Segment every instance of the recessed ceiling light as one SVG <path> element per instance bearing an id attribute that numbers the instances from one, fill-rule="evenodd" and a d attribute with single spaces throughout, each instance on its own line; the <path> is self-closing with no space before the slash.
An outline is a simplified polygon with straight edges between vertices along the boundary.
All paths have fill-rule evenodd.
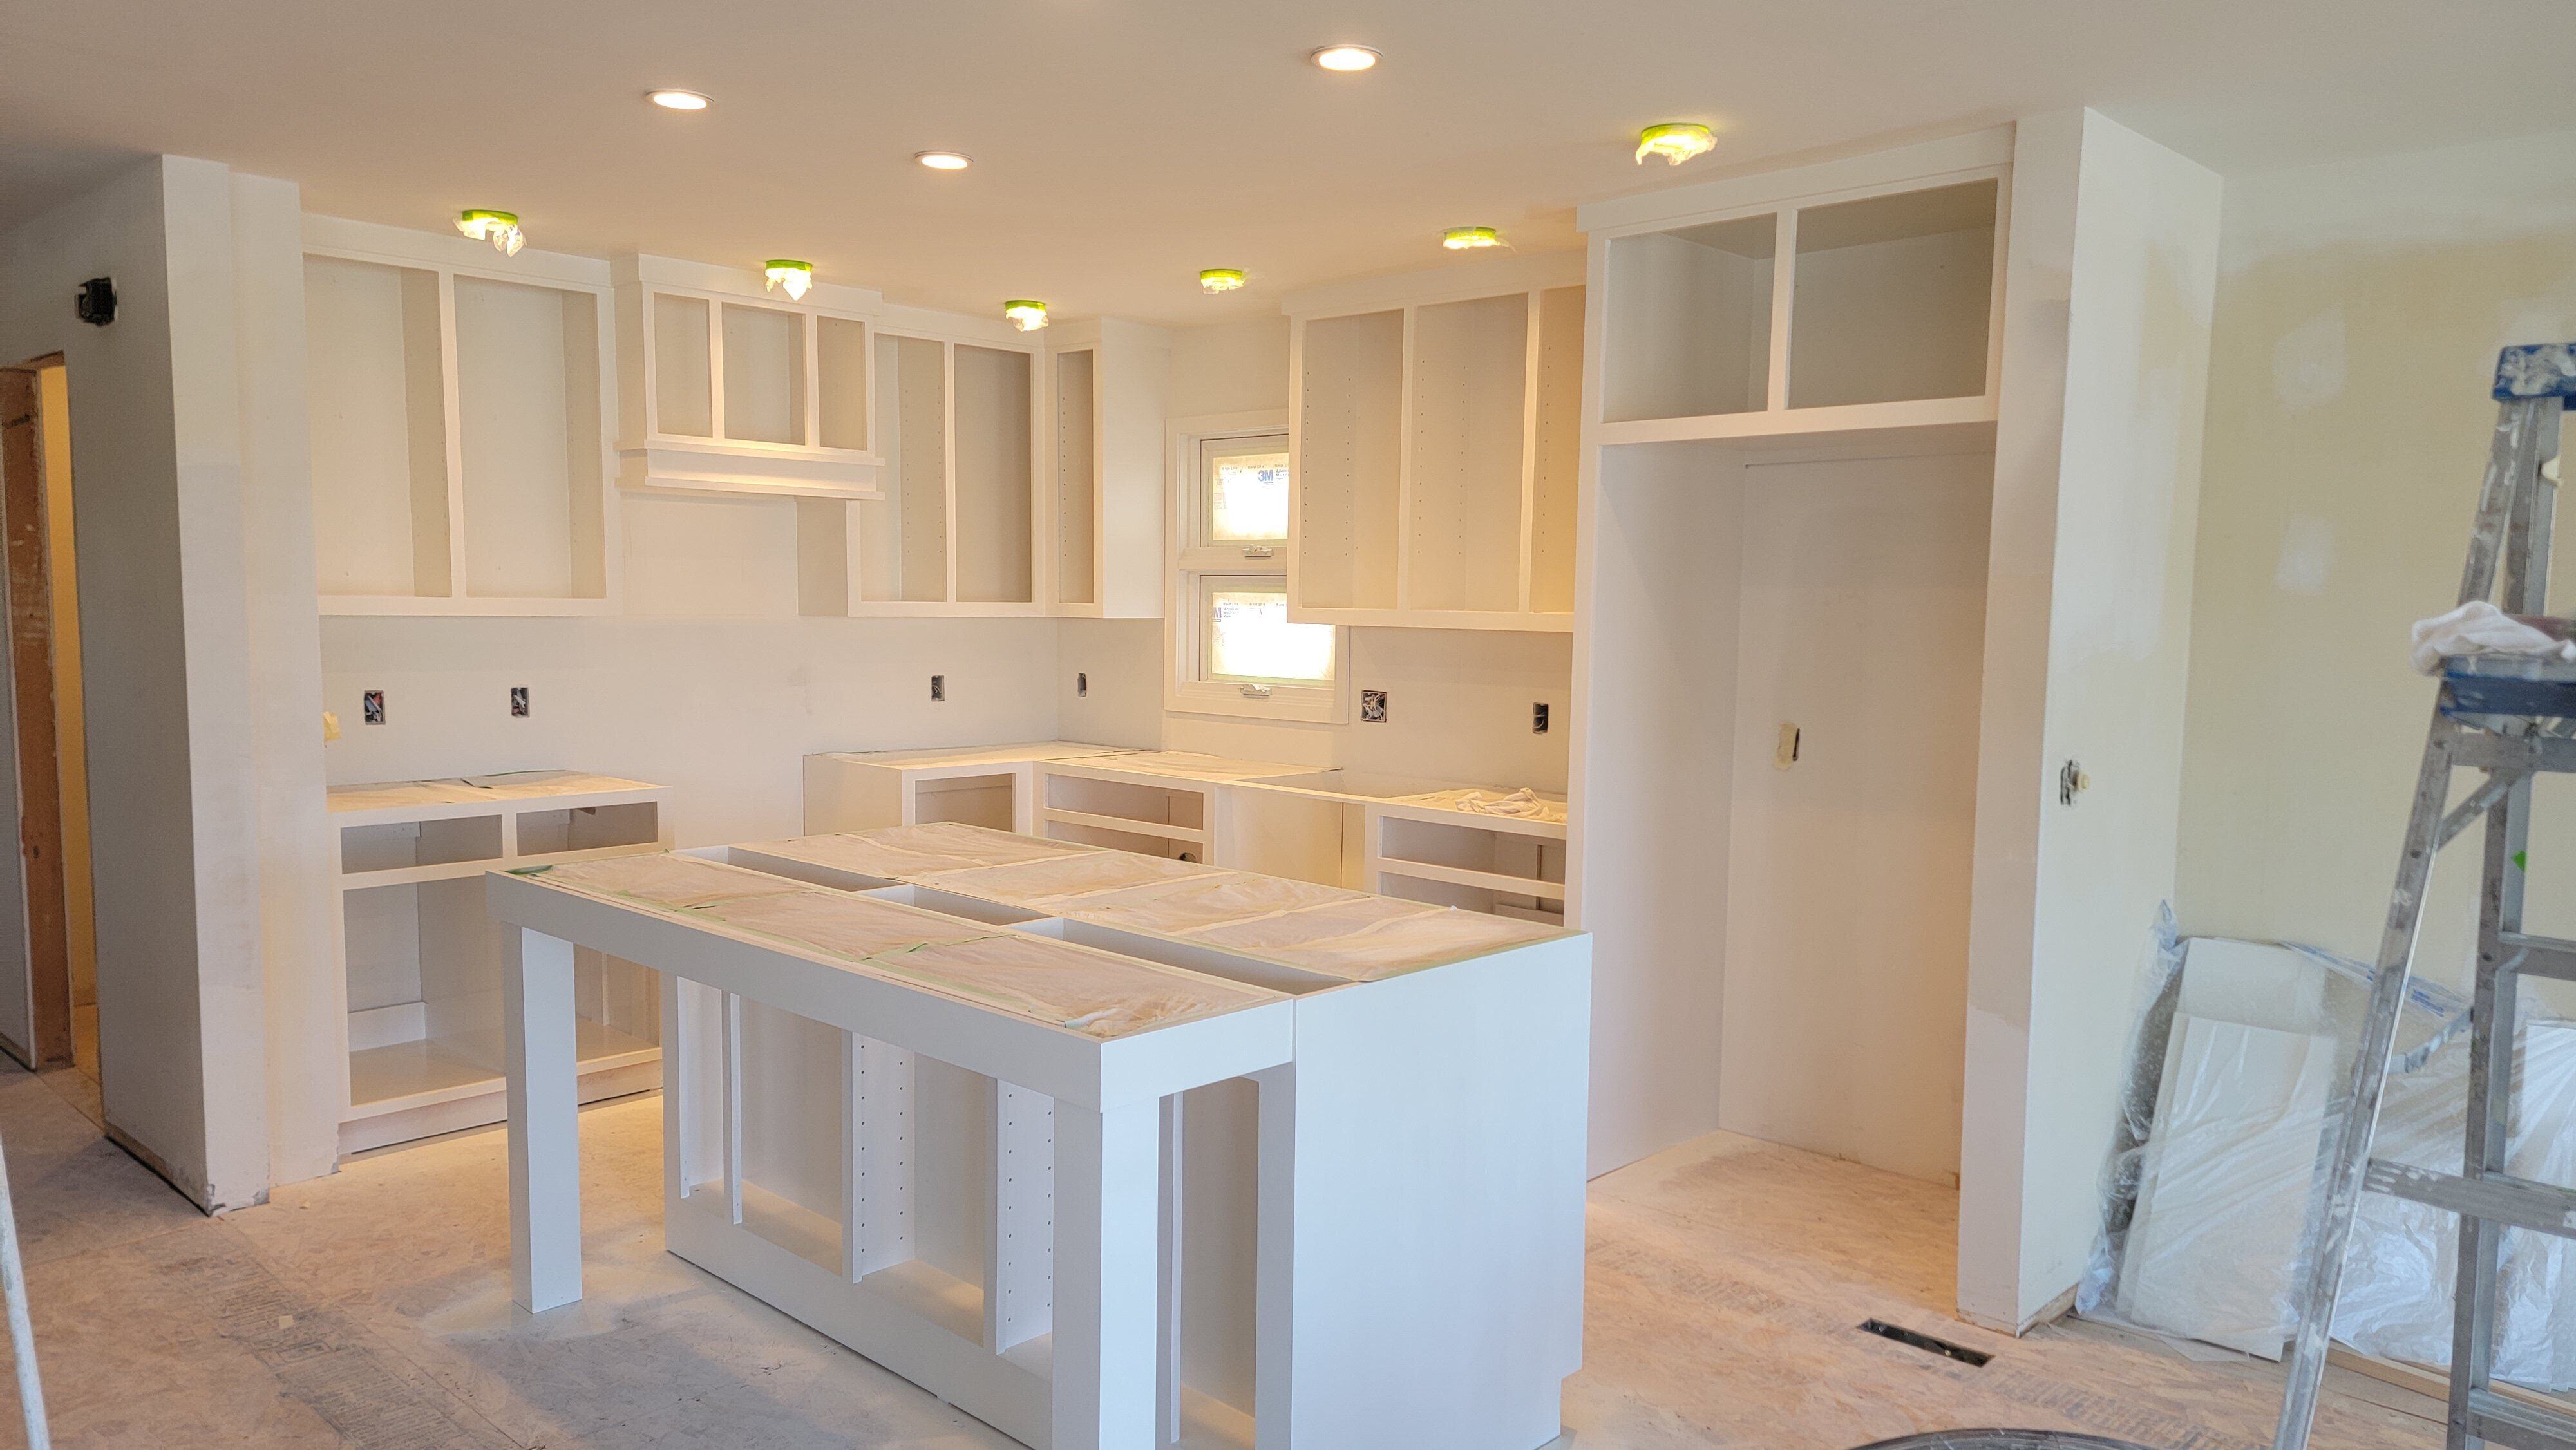
<path id="1" fill-rule="evenodd" d="M 1031 332 L 1045 328 L 1049 322 L 1047 306 L 1042 300 L 1015 299 L 1005 302 L 1003 310 L 1005 316 L 1018 331 Z"/>
<path id="2" fill-rule="evenodd" d="M 506 256 L 515 256 L 524 246 L 524 237 L 517 214 L 502 210 L 479 208 L 462 211 L 455 225 L 461 234 L 474 240 L 486 241 Z"/>
<path id="3" fill-rule="evenodd" d="M 813 284 L 813 268 L 809 262 L 793 259 L 769 259 L 765 264 L 764 291 L 783 287 L 791 300 L 801 300 Z"/>
<path id="4" fill-rule="evenodd" d="M 970 158 L 959 152 L 943 150 L 930 150 L 916 153 L 914 159 L 921 165 L 927 168 L 940 171 L 962 171 L 971 164 Z"/>
<path id="5" fill-rule="evenodd" d="M 1240 289 L 1246 285 L 1248 275 L 1240 268 L 1212 268 L 1203 270 L 1199 274 L 1200 285 L 1207 294 L 1219 294 Z"/>
<path id="6" fill-rule="evenodd" d="M 1323 47 L 1311 53 L 1310 60 L 1320 68 L 1337 72 L 1358 72 L 1373 68 L 1381 60 L 1380 52 L 1365 46 L 1343 44 Z"/>
<path id="7" fill-rule="evenodd" d="M 699 111 L 707 109 L 711 104 L 711 98 L 704 94 L 682 89 L 657 89 L 647 93 L 647 100 L 660 107 L 677 111 Z"/>
<path id="8" fill-rule="evenodd" d="M 1503 244 L 1498 230 L 1490 226 L 1464 226 L 1447 229 L 1443 234 L 1442 245 L 1449 250 L 1465 250 L 1491 248 Z"/>
<path id="9" fill-rule="evenodd" d="M 1653 156 L 1662 156 L 1675 166 L 1713 149 L 1715 143 L 1711 128 L 1703 124 L 1686 122 L 1666 122 L 1647 127 L 1641 134 L 1635 160 L 1641 165 Z"/>

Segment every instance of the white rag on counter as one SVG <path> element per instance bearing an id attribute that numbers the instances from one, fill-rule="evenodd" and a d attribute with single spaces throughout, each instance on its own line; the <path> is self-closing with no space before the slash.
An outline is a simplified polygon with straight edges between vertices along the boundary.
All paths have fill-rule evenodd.
<path id="1" fill-rule="evenodd" d="M 1508 793 L 1480 788 L 1458 788 L 1397 797 L 1399 803 L 1431 806 L 1484 815 L 1535 820 L 1544 823 L 1563 823 L 1568 819 L 1566 802 L 1542 799 L 1532 788 L 1525 787 Z"/>
<path id="2" fill-rule="evenodd" d="M 2445 657 L 2496 653 L 2561 661 L 2576 661 L 2576 643 L 2558 639 L 2513 618 L 2486 601 L 2474 601 L 2446 613 L 2417 622 L 2412 628 L 2412 664 L 2421 675 L 2439 675 Z"/>

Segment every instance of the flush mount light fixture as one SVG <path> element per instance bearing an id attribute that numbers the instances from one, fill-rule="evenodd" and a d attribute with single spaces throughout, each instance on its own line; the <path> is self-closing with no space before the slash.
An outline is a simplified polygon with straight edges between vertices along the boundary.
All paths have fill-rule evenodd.
<path id="1" fill-rule="evenodd" d="M 1365 71 L 1377 65 L 1381 57 L 1377 50 L 1361 45 L 1339 44 L 1319 48 L 1310 54 L 1310 62 L 1325 70 L 1346 73 Z"/>
<path id="2" fill-rule="evenodd" d="M 683 89 L 666 88 L 648 91 L 646 97 L 653 104 L 662 108 L 677 111 L 703 111 L 712 104 L 710 97 L 702 93 Z"/>
<path id="3" fill-rule="evenodd" d="M 926 150 L 915 154 L 914 159 L 923 167 L 938 171 L 962 171 L 971 164 L 970 158 L 959 152 L 944 150 Z"/>
<path id="4" fill-rule="evenodd" d="M 1225 293 L 1240 289 L 1246 285 L 1248 275 L 1240 268 L 1212 268 L 1202 270 L 1199 274 L 1199 282 L 1204 292 L 1211 294 Z"/>
<path id="5" fill-rule="evenodd" d="M 1018 331 L 1031 332 L 1045 328 L 1049 322 L 1047 306 L 1043 301 L 1024 299 L 1007 300 L 1003 308 L 1004 315 Z"/>
<path id="6" fill-rule="evenodd" d="M 1675 166 L 1713 149 L 1715 142 L 1711 129 L 1703 124 L 1686 122 L 1668 122 L 1649 126 L 1641 133 L 1635 159 L 1641 165 L 1654 156 L 1661 156 Z"/>
<path id="7" fill-rule="evenodd" d="M 765 276 L 764 291 L 783 287 L 791 300 L 801 301 L 813 284 L 813 268 L 809 262 L 792 259 L 770 259 L 765 264 Z"/>
<path id="8" fill-rule="evenodd" d="M 1442 236 L 1442 245 L 1449 250 L 1470 250 L 1496 247 L 1503 243 L 1498 230 L 1490 226 L 1464 226 L 1448 228 Z"/>
<path id="9" fill-rule="evenodd" d="M 487 242 L 506 256 L 515 256 L 524 246 L 524 236 L 515 213 L 491 209 L 468 209 L 461 213 L 456 223 L 458 231 L 468 238 Z"/>

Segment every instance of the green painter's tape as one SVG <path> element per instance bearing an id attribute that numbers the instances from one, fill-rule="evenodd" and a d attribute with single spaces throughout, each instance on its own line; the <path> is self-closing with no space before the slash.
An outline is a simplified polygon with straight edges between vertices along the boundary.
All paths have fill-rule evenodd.
<path id="1" fill-rule="evenodd" d="M 2527 871 L 2527 852 L 2518 851 L 2511 858 L 2513 865 L 2519 870 Z"/>
<path id="2" fill-rule="evenodd" d="M 552 864 L 542 864 L 534 866 L 517 868 L 509 868 L 508 874 L 527 876 L 535 876 L 545 874 L 553 869 Z"/>

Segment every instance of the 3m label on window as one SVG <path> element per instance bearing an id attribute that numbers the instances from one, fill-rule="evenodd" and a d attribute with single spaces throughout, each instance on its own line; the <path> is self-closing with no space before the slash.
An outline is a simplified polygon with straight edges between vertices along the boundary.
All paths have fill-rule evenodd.
<path id="1" fill-rule="evenodd" d="M 1203 654 L 1201 678 L 1213 681 L 1300 684 L 1328 683 L 1334 678 L 1334 627 L 1289 622 L 1285 581 L 1276 576 L 1203 576 L 1200 581 Z"/>
<path id="2" fill-rule="evenodd" d="M 1274 437 L 1209 442 L 1202 448 L 1203 544 L 1284 544 L 1287 540 L 1289 508 L 1289 457 L 1281 440 Z"/>

